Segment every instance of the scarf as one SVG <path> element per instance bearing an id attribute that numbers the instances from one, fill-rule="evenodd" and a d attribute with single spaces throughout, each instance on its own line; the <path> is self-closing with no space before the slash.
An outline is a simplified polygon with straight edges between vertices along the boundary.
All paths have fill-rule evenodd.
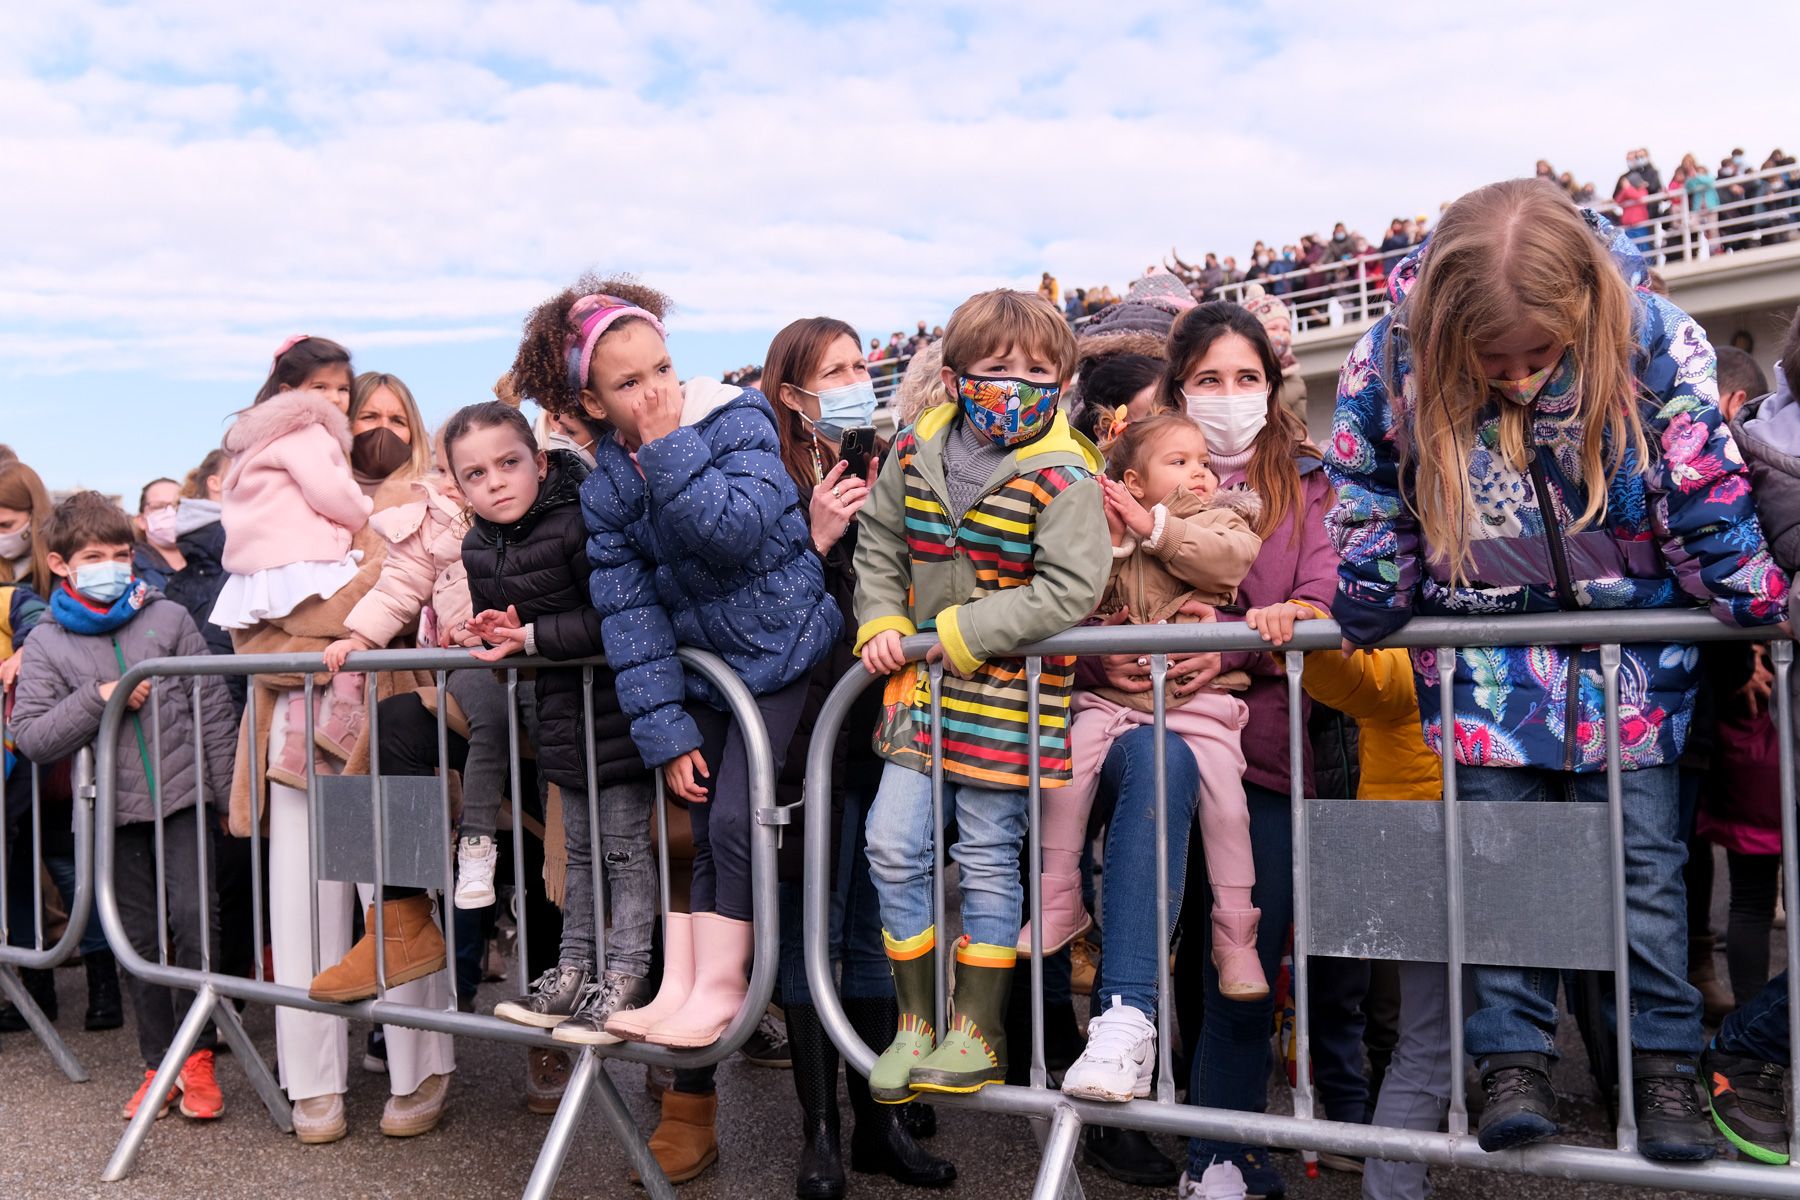
<path id="1" fill-rule="evenodd" d="M 109 607 L 103 608 L 74 591 L 66 581 L 51 592 L 50 611 L 57 624 L 74 633 L 89 636 L 100 636 L 110 634 L 136 617 L 150 599 L 152 589 L 141 579 L 133 582 L 122 596 Z"/>

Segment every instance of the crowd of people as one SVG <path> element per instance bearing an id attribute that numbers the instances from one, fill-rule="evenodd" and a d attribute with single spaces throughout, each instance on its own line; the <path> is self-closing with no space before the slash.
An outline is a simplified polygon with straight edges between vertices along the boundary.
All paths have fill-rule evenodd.
<path id="1" fill-rule="evenodd" d="M 1371 649 L 1416 616 L 1708 607 L 1724 623 L 1784 632 L 1800 522 L 1800 320 L 1792 327 L 1771 387 L 1748 354 L 1710 346 L 1695 321 L 1652 291 L 1632 239 L 1543 182 L 1518 179 L 1463 196 L 1391 272 L 1411 320 L 1376 322 L 1345 362 L 1329 444 L 1312 445 L 1290 380 L 1292 316 L 1274 292 L 1200 301 L 1176 274 L 1154 271 L 1078 330 L 1049 292 L 983 291 L 908 346 L 893 443 L 870 448 L 878 351 L 841 319 L 801 318 L 777 333 L 752 384 L 679 379 L 665 339 L 666 297 L 632 278 L 584 278 L 535 307 L 497 399 L 464 407 L 433 432 L 406 385 L 321 336 L 281 344 L 255 397 L 193 470 L 145 484 L 133 515 L 91 491 L 55 503 L 24 461 L 0 462 L 9 825 L 31 811 L 33 763 L 53 804 L 59 763 L 97 736 L 108 703 L 120 704 L 115 879 L 124 929 L 141 957 L 249 974 L 248 834 L 261 822 L 274 979 L 326 1002 L 388 999 L 441 1008 L 476 991 L 440 930 L 478 948 L 503 886 L 499 840 L 526 838 L 529 988 L 493 1010 L 573 1048 L 629 1041 L 697 1048 L 715 1043 L 745 1005 L 752 954 L 750 753 L 719 692 L 676 657 L 682 644 L 717 653 L 753 694 L 785 799 L 798 798 L 824 693 L 860 664 L 874 683 L 834 737 L 830 949 L 842 1008 L 879 1057 L 867 1078 L 849 1072 L 855 1169 L 940 1188 L 958 1168 L 927 1150 L 932 1098 L 1026 1079 L 1018 959 L 1046 955 L 1045 1042 L 1061 1090 L 1097 1103 L 1149 1096 L 1156 1057 L 1160 904 L 1173 931 L 1178 1078 L 1190 1105 L 1260 1112 L 1270 1075 L 1277 981 L 1293 921 L 1290 717 L 1337 730 L 1303 747 L 1306 794 L 1438 801 L 1441 739 L 1453 738 L 1459 798 L 1605 801 L 1608 764 L 1596 650 L 1553 646 L 1464 650 L 1456 660 L 1452 731 L 1417 686 L 1438 681 L 1435 653 Z M 1657 1161 L 1710 1159 L 1717 1129 L 1746 1156 L 1786 1162 L 1786 988 L 1765 978 L 1780 821 L 1768 665 L 1745 648 L 1629 643 L 1620 675 L 1620 765 L 1627 877 L 1638 1148 Z M 1446 1052 L 1443 965 L 1316 957 L 1309 966 L 1314 1087 L 1328 1119 L 1436 1131 L 1465 1069 Z M 369 772 L 373 751 L 384 774 L 457 773 L 455 883 L 448 893 L 309 882 L 311 781 Z M 1555 1137 L 1556 974 L 1478 966 L 1465 1038 L 1482 1087 L 1478 1142 L 1495 1151 Z M 797 855 L 783 852 L 778 980 L 797 1097 L 796 1196 L 845 1195 L 835 1052 L 804 972 Z M 1284 1194 L 1266 1147 L 1195 1137 L 1178 1165 L 1136 1130 L 1090 1128 L 1088 1159 L 1123 1180 L 1177 1186 L 1182 1198 Z M 279 1007 L 276 1056 L 302 1143 L 346 1137 L 347 1023 L 328 1012 Z M 1080 624 L 1242 622 L 1263 649 L 1172 656 L 1158 706 L 1149 659 L 1048 657 L 1033 684 L 1018 651 Z M 208 1032 L 169 1091 L 154 1087 L 185 998 L 132 978 L 129 1005 L 145 1067 L 123 1115 L 160 1093 L 194 1121 L 223 1115 Z M 388 1026 L 386 1135 L 420 1135 L 442 1118 L 457 1060 L 450 1035 Z M 717 1159 L 718 1081 L 708 1067 L 667 1078 L 650 1149 L 671 1181 L 695 1179 Z M 131 665 L 172 652 L 319 654 L 317 675 L 159 677 L 112 699 Z M 1710 851 L 1688 858 L 1694 829 L 1731 851 L 1730 1005 L 1704 925 Z M 1426 1165 L 1321 1155 L 1378 1200 L 1425 1195 Z M 468 649 L 480 665 L 448 674 L 360 671 L 358 653 L 404 646 Z M 1345 649 L 1308 655 L 1296 715 L 1278 654 L 1306 620 L 1337 620 Z M 513 726 L 525 731 L 534 833 L 497 827 Z M 1031 780 L 1043 787 L 1041 927 L 1026 926 L 1023 848 Z M 661 916 L 650 829 L 660 774 L 680 866 Z M 109 951 L 89 935 L 89 1025 L 122 1020 Z M 526 1104 L 553 1113 L 568 1078 L 567 1053 L 531 1050 Z M 940 832 L 960 873 L 955 927 L 935 924 L 932 870 Z M 521 655 L 604 667 L 540 667 L 512 695 L 489 668 Z M 902 639 L 928 631 L 945 672 L 937 700 Z M 1156 896 L 1155 805 L 1167 801 L 1169 895 Z M 947 1025 L 934 1012 L 940 945 L 955 974 Z M 15 940 L 33 927 L 30 887 L 7 898 Z M 30 838 L 10 837 L 13 882 L 35 874 Z M 941 768 L 951 829 L 932 828 L 932 769 Z M 198 823 L 214 830 L 215 889 L 198 865 Z M 45 841 L 46 866 L 64 888 L 72 847 Z M 1092 981 L 1072 979 L 1076 945 L 1099 947 Z M 25 973 L 34 998 L 55 1010 L 47 973 Z M 156 898 L 158 853 L 168 881 L 167 929 Z"/>

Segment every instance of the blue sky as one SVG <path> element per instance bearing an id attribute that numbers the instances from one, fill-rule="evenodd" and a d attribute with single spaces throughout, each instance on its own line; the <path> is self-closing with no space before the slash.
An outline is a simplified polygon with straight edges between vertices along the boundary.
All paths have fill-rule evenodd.
<path id="1" fill-rule="evenodd" d="M 1368 233 L 1545 158 L 1609 189 L 1625 148 L 1647 143 L 1666 171 L 1688 150 L 1713 161 L 1739 143 L 1757 157 L 1800 140 L 1789 81 L 1738 56 L 1735 76 L 1695 63 L 1685 85 L 1670 79 L 1650 43 L 1621 44 L 1616 16 L 1540 0 L 1492 7 L 1295 0 L 1264 4 L 991 0 L 985 3 L 655 2 L 392 0 L 378 5 L 317 0 L 168 0 L 152 5 L 67 0 L 0 10 L 0 211 L 9 267 L 0 280 L 0 436 L 58 488 L 85 485 L 123 493 L 197 463 L 258 385 L 275 344 L 301 330 L 345 340 L 361 366 L 405 377 L 434 421 L 484 395 L 511 358 L 522 313 L 586 269 L 635 272 L 673 297 L 672 344 L 682 374 L 713 374 L 760 358 L 772 333 L 793 317 L 830 313 L 875 336 L 945 316 L 968 293 L 996 285 L 1030 286 L 1047 266 L 1068 286 L 1126 282 L 1176 245 L 1189 259 L 1348 223 Z M 1800 37 L 1800 5 L 1739 10 L 1766 46 Z M 1691 27 L 1693 6 L 1652 0 L 1633 9 L 1632 30 Z"/>

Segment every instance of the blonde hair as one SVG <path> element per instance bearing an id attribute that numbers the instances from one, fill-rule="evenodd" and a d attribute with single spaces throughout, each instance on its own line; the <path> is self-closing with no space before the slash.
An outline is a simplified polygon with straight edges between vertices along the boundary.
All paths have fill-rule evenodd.
<path id="1" fill-rule="evenodd" d="M 948 402 L 950 398 L 943 385 L 941 375 L 944 341 L 940 339 L 912 355 L 904 375 L 892 398 L 897 429 L 903 429 L 915 423 L 926 409 Z"/>
<path id="2" fill-rule="evenodd" d="M 1003 354 L 1015 348 L 1042 355 L 1057 364 L 1058 380 L 1066 383 L 1076 367 L 1078 352 L 1073 333 L 1064 315 L 1039 295 L 1008 289 L 997 289 L 971 296 L 955 310 L 947 323 L 942 352 L 944 364 L 957 373 L 964 372 L 980 359 L 993 354 Z"/>
<path id="3" fill-rule="evenodd" d="M 1649 457 L 1639 406 L 1641 387 L 1633 370 L 1635 298 L 1607 250 L 1563 191 L 1539 179 L 1521 179 L 1492 184 L 1461 197 L 1440 218 L 1418 281 L 1394 320 L 1410 337 L 1416 395 L 1411 437 L 1403 440 L 1402 457 L 1416 468 L 1415 486 L 1408 502 L 1420 525 L 1431 561 L 1449 569 L 1453 583 L 1465 584 L 1471 560 L 1469 527 L 1476 514 L 1468 477 L 1477 416 L 1490 399 L 1478 349 L 1533 320 L 1572 349 L 1576 374 L 1573 420 L 1581 429 L 1580 464 L 1587 502 L 1571 531 L 1583 530 L 1604 513 L 1609 485 L 1633 453 L 1637 471 L 1646 469 Z M 1509 403 L 1499 409 L 1499 450 L 1517 471 L 1528 470 L 1527 427 L 1531 410 Z"/>
<path id="4" fill-rule="evenodd" d="M 417 404 L 409 388 L 395 375 L 378 372 L 365 372 L 355 377 L 347 415 L 353 427 L 358 412 L 376 390 L 387 388 L 399 398 L 406 416 L 411 435 L 409 444 L 410 460 L 406 466 L 395 472 L 394 477 L 411 480 L 422 479 L 434 469 L 431 440 Z"/>
<path id="5" fill-rule="evenodd" d="M 23 578 L 15 578 L 10 561 L 0 559 L 0 583 L 26 583 L 42 597 L 48 598 L 55 581 L 47 563 L 48 543 L 46 529 L 53 512 L 51 498 L 39 475 L 30 467 L 16 458 L 0 462 L 0 506 L 29 514 L 30 542 L 28 572 Z"/>

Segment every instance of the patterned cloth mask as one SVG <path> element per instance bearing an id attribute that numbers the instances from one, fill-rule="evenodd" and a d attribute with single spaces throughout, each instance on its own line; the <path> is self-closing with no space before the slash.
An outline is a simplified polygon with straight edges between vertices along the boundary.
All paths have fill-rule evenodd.
<path id="1" fill-rule="evenodd" d="M 962 408 L 974 429 L 1001 446 L 1010 447 L 1029 440 L 1047 429 L 1056 413 L 1062 385 L 1048 386 L 1014 378 L 993 378 L 959 375 L 956 383 Z"/>
<path id="2" fill-rule="evenodd" d="M 1569 347 L 1556 362 L 1522 379 L 1516 380 L 1489 378 L 1487 382 L 1491 390 L 1504 400 L 1520 406 L 1529 406 L 1535 402 L 1554 376 L 1561 378 L 1573 363 L 1573 348 Z"/>

